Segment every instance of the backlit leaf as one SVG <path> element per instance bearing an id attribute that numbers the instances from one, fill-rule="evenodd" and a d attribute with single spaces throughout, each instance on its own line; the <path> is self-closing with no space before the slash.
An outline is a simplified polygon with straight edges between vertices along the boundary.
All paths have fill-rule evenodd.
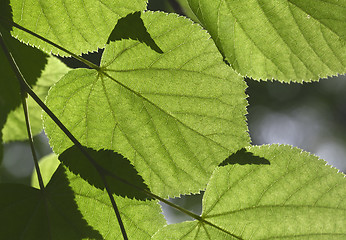
<path id="1" fill-rule="evenodd" d="M 244 76 L 265 80 L 273 78 L 282 81 L 295 81 L 300 82 L 314 80 L 324 77 L 345 73 L 346 61 L 346 2 L 334 0 L 280 0 L 250 0 L 246 1 L 234 0 L 188 0 L 191 7 L 204 26 L 210 33 L 222 53 L 233 68 Z"/>
<path id="2" fill-rule="evenodd" d="M 346 219 L 346 179 L 344 174 L 338 173 L 336 169 L 326 166 L 326 162 L 297 148 L 281 145 L 248 147 L 247 151 L 258 157 L 269 160 L 271 165 L 244 165 L 232 164 L 217 168 L 211 178 L 203 198 L 203 207 L 202 218 L 218 227 L 224 231 L 203 222 L 198 221 L 181 223 L 177 225 L 169 225 L 158 232 L 154 239 L 270 239 L 344 239 L 346 235 L 345 223 Z M 222 237 L 215 238 L 217 230 Z"/>
<path id="3" fill-rule="evenodd" d="M 54 173 L 60 164 L 60 162 L 57 155 L 53 153 L 50 154 L 40 159 L 39 164 L 44 186 L 46 186 L 49 182 Z M 31 182 L 31 186 L 39 189 L 39 184 L 37 174 L 35 168 L 34 169 L 34 173 L 33 171 Z"/>
<path id="4" fill-rule="evenodd" d="M 52 88 L 47 99 L 47 104 L 85 146 L 95 149 L 110 149 L 118 152 L 131 161 L 152 191 L 163 196 L 197 192 L 204 188 L 214 168 L 232 153 L 247 145 L 249 141 L 245 119 L 247 101 L 244 91 L 246 86 L 242 78 L 224 64 L 221 56 L 207 33 L 187 19 L 170 14 L 146 12 L 142 14 L 143 22 L 152 38 L 164 53 L 158 53 L 143 43 L 132 40 L 123 40 L 109 43 L 106 48 L 101 61 L 101 71 L 82 69 L 71 71 Z M 72 144 L 46 115 L 46 132 L 50 139 L 50 143 L 56 153 L 60 154 Z"/>
<path id="5" fill-rule="evenodd" d="M 33 90 L 39 97 L 43 102 L 48 93 L 49 88 L 57 82 L 69 69 L 60 61 L 54 57 L 50 57 L 47 64 L 36 84 L 33 88 Z M 5 125 L 3 129 L 3 141 L 6 142 L 18 140 L 24 140 L 28 137 L 27 133 L 22 104 L 15 109 L 16 110 L 11 111 L 8 117 Z M 30 121 L 32 134 L 35 135 L 42 131 L 42 126 L 43 126 L 41 118 L 42 110 L 38 104 L 30 97 L 27 99 L 27 103 L 29 111 Z"/>
<path id="6" fill-rule="evenodd" d="M 31 86 L 34 85 L 40 75 L 42 70 L 47 62 L 47 55 L 38 50 L 21 43 L 12 37 L 11 37 L 8 26 L 4 25 L 0 22 L 0 31 L 7 47 L 15 59 L 17 64 L 26 80 Z M 0 48 L 0 74 L 1 72 L 0 81 L 0 161 L 1 163 L 3 147 L 2 144 L 3 135 L 2 130 L 7 120 L 7 117 L 9 113 L 20 105 L 21 101 L 19 83 L 10 65 L 2 48 Z M 10 19 L 12 16 L 8 1 L 0 1 L 0 16 Z"/>
<path id="7" fill-rule="evenodd" d="M 21 239 L 26 240 L 30 239 L 41 240 L 51 239 L 56 240 L 101 239 L 109 240 L 118 239 L 123 239 L 116 217 L 107 193 L 92 186 L 60 165 L 52 177 L 47 185 L 45 194 L 42 194 L 38 189 L 16 184 L 0 184 L 0 193 L 2 197 L 0 199 L 0 239 Z M 150 239 L 153 234 L 164 225 L 165 221 L 161 213 L 161 209 L 157 201 L 139 201 L 115 196 L 115 200 L 119 209 L 129 239 L 137 239 L 139 240 Z M 50 163 L 57 161 L 57 156 L 52 155 L 43 162 L 42 170 L 52 169 Z"/>
<path id="8" fill-rule="evenodd" d="M 97 51 L 98 48 L 103 48 L 110 33 L 119 19 L 132 12 L 145 10 L 146 6 L 147 0 L 133 0 L 129 1 L 117 0 L 85 0 L 81 1 L 69 0 L 47 0 L 43 1 L 31 0 L 11 0 L 11 5 L 13 9 L 13 21 L 22 26 L 46 38 L 51 41 L 64 47 L 78 55 L 93 51 Z M 14 29 L 13 35 L 25 42 L 40 48 L 47 52 L 52 52 L 55 54 L 65 55 L 67 54 L 34 37 L 18 29 Z"/>
<path id="9" fill-rule="evenodd" d="M 95 229 L 99 231 L 103 237 L 103 239 L 110 240 L 116 239 L 121 240 L 123 239 L 116 217 L 109 198 L 106 192 L 98 189 L 90 185 L 80 178 L 69 172 L 67 172 L 71 188 L 73 189 L 75 196 L 75 200 L 85 220 Z M 165 223 L 161 208 L 157 201 L 140 201 L 114 196 L 117 205 L 123 221 L 129 239 L 142 240 L 151 239 L 151 236 L 162 227 Z"/>
<path id="10" fill-rule="evenodd" d="M 149 198 L 147 195 L 135 188 L 131 187 L 116 178 L 120 178 L 144 190 L 150 191 L 144 182 L 142 178 L 127 159 L 123 158 L 121 155 L 109 150 L 102 150 L 96 151 L 89 148 L 84 148 L 90 157 L 104 170 L 113 175 L 106 175 L 105 178 L 112 193 L 125 197 L 131 198 L 135 198 L 138 200 L 144 200 Z M 78 174 L 92 185 L 100 189 L 105 189 L 105 186 L 100 174 L 92 163 L 82 153 L 75 145 L 65 151 L 59 156 L 59 160 L 65 165 L 69 167 L 69 170 L 77 174 Z"/>

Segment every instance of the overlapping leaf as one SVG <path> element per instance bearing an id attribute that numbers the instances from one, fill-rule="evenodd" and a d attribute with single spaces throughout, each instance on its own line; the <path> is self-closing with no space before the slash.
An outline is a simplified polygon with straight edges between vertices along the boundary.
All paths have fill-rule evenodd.
<path id="1" fill-rule="evenodd" d="M 48 89 L 58 81 L 69 69 L 60 61 L 54 57 L 50 57 L 46 66 L 40 77 L 33 88 L 33 90 L 40 98 L 40 99 L 44 100 L 48 93 Z M 3 134 L 3 141 L 6 142 L 18 140 L 23 140 L 27 138 L 27 133 L 22 105 L 20 105 L 8 115 L 7 120 L 2 132 Z M 38 134 L 42 129 L 42 124 L 41 115 L 42 111 L 40 107 L 33 99 L 29 97 L 27 103 L 29 110 L 30 121 L 32 133 L 34 135 Z"/>
<path id="2" fill-rule="evenodd" d="M 120 153 L 131 161 L 152 191 L 163 196 L 197 192 L 204 187 L 214 168 L 231 153 L 248 144 L 249 140 L 245 119 L 246 107 L 245 82 L 223 63 L 221 56 L 207 34 L 198 25 L 194 25 L 188 20 L 172 14 L 146 12 L 141 16 L 150 35 L 164 53 L 160 54 L 144 44 L 133 40 L 125 40 L 113 42 L 106 47 L 101 63 L 101 72 L 83 69 L 71 71 L 52 88 L 47 99 L 47 104 L 85 146 L 97 149 L 110 149 Z M 72 145 L 65 136 L 46 116 L 46 131 L 50 139 L 50 143 L 56 153 L 60 153 Z"/>
<path id="3" fill-rule="evenodd" d="M 49 182 L 55 171 L 56 171 L 60 164 L 60 162 L 58 159 L 57 155 L 53 153 L 47 155 L 40 159 L 39 163 L 43 184 L 46 186 Z M 31 186 L 36 188 L 40 188 L 39 185 L 37 174 L 35 168 L 32 175 L 31 184 Z"/>
<path id="4" fill-rule="evenodd" d="M 254 0 L 244 1 L 224 0 L 220 1 L 206 0 L 188 0 L 191 7 L 205 27 L 210 33 L 220 50 L 234 69 L 242 75 L 264 80 L 273 78 L 282 81 L 308 81 L 345 72 L 346 66 L 346 2 L 333 0 L 315 1 L 283 0 L 279 1 L 273 0 L 266 0 L 260 1 Z"/>
<path id="5" fill-rule="evenodd" d="M 87 153 L 99 167 L 102 170 L 97 170 L 87 157 L 75 146 L 73 146 L 65 151 L 59 156 L 59 160 L 66 166 L 68 166 L 69 170 L 79 175 L 95 187 L 101 189 L 105 189 L 104 181 L 100 175 L 100 171 L 105 174 L 104 178 L 107 182 L 111 193 L 121 196 L 141 200 L 152 199 L 147 195 L 138 189 L 149 191 L 148 187 L 144 184 L 143 179 L 134 168 L 129 161 L 122 156 L 110 150 L 102 150 L 98 151 L 88 148 L 84 148 Z M 127 181 L 127 184 L 121 180 Z M 134 185 L 129 187 L 129 184 Z M 138 187 L 139 188 L 132 187 L 134 186 Z"/>
<path id="6" fill-rule="evenodd" d="M 282 145 L 272 145 L 270 146 L 249 147 L 248 151 L 256 158 L 260 157 L 269 161 L 271 165 L 227 165 L 216 169 L 211 178 L 204 196 L 202 218 L 211 223 L 199 222 L 186 222 L 175 225 L 170 225 L 162 229 L 155 235 L 154 239 L 254 239 L 344 239 L 346 235 L 345 223 L 346 219 L 346 182 L 345 175 L 330 167 L 322 160 L 298 149 Z"/>
<path id="7" fill-rule="evenodd" d="M 24 77 L 30 85 L 34 85 L 41 73 L 47 61 L 47 56 L 40 51 L 20 43 L 20 42 L 10 36 L 10 27 L 0 24 L 0 31 L 5 41 L 6 45 L 11 52 Z M 19 83 L 4 53 L 2 48 L 0 48 L 0 71 L 1 75 L 0 80 L 0 143 L 0 162 L 2 158 L 2 130 L 7 120 L 7 116 L 10 112 L 20 105 L 21 101 Z M 9 21 L 11 18 L 11 14 L 9 4 L 7 1 L 0 1 L 0 16 L 6 17 Z"/>
<path id="8" fill-rule="evenodd" d="M 26 186 L 17 184 L 0 184 L 0 192 L 2 197 L 0 199 L 0 239 L 21 239 L 30 240 L 45 239 L 60 240 L 64 239 L 68 240 L 87 239 L 103 239 L 100 233 L 89 226 L 80 213 L 74 199 L 74 194 L 69 184 L 66 174 L 63 168 L 61 168 L 54 176 L 48 185 L 44 194 L 40 190 Z"/>
<path id="9" fill-rule="evenodd" d="M 82 1 L 66 0 L 47 0 L 43 1 L 31 0 L 11 0 L 11 4 L 13 11 L 13 18 L 14 22 L 68 49 L 77 55 L 91 51 L 95 51 L 99 48 L 103 48 L 109 35 L 118 19 L 132 12 L 145 10 L 146 6 L 147 0 L 133 0 L 129 1 L 117 0 L 86 0 Z M 18 29 L 14 29 L 13 35 L 24 41 L 36 46 L 47 52 L 51 52 L 62 55 L 66 54 L 44 42 Z"/>
<path id="10" fill-rule="evenodd" d="M 60 210 L 62 215 L 66 214 L 64 207 L 67 199 L 69 195 L 63 194 L 67 187 L 73 196 L 72 200 L 82 215 L 82 219 L 76 220 L 78 224 L 82 220 L 100 234 L 98 238 L 84 233 L 84 237 L 90 237 L 90 239 L 103 239 L 108 240 L 119 239 L 123 239 L 120 230 L 113 208 L 106 192 L 98 189 L 90 185 L 85 181 L 79 177 L 60 166 L 54 174 L 47 187 L 48 194 L 48 199 L 51 204 L 56 210 Z M 149 239 L 159 229 L 166 223 L 161 213 L 161 209 L 157 201 L 139 201 L 115 196 L 115 200 L 119 209 L 129 239 Z M 59 162 L 56 155 L 52 154 L 44 160 L 40 165 L 42 173 L 50 172 L 54 169 L 57 163 Z M 64 234 L 64 229 L 61 227 L 69 224 L 75 228 L 76 223 L 66 218 L 63 226 L 51 226 L 61 233 L 54 233 L 52 239 L 80 239 L 82 238 L 69 238 L 69 236 L 58 238 L 59 234 Z M 49 181 L 50 175 L 44 175 L 44 181 Z M 66 205 L 66 210 L 67 211 L 73 210 L 72 205 L 71 208 L 67 208 L 70 205 Z M 37 185 L 35 178 L 33 179 L 34 185 Z M 50 216 L 48 217 L 53 219 L 57 216 Z M 13 239 L 12 237 L 7 239 Z"/>
<path id="11" fill-rule="evenodd" d="M 84 218 L 88 223 L 90 225 L 100 232 L 104 239 L 108 239 L 110 240 L 117 239 L 121 240 L 123 238 L 110 201 L 107 193 L 96 188 L 90 185 L 87 186 L 85 181 L 80 178 L 70 176 L 71 186 L 76 196 L 76 202 Z M 150 239 L 152 235 L 162 227 L 165 223 L 161 208 L 157 201 L 139 201 L 115 196 L 115 200 L 118 206 L 129 239 L 136 239 L 140 240 L 145 239 Z"/>

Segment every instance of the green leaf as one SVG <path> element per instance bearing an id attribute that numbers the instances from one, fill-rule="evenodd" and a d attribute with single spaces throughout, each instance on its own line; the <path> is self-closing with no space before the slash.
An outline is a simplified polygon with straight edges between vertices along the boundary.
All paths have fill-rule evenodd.
<path id="1" fill-rule="evenodd" d="M 116 219 L 115 214 L 108 196 L 106 192 L 100 190 L 88 184 L 82 179 L 69 172 L 68 173 L 69 182 L 76 196 L 75 200 L 84 218 L 92 226 L 102 234 L 103 238 L 111 240 L 116 239 L 123 239 Z M 165 223 L 161 208 L 157 201 L 140 201 L 114 196 L 116 203 L 118 207 L 128 235 L 129 239 L 140 240 L 150 239 L 153 234 L 161 228 L 162 228 Z"/>
<path id="2" fill-rule="evenodd" d="M 153 239 L 298 239 L 344 239 L 346 235 L 345 223 L 346 209 L 346 186 L 345 175 L 336 171 L 333 167 L 326 166 L 326 162 L 297 148 L 281 145 L 267 145 L 246 148 L 256 157 L 263 158 L 269 160 L 271 165 L 247 165 L 243 166 L 236 164 L 217 168 L 211 178 L 203 199 L 203 209 L 202 218 L 223 230 L 222 231 L 204 222 L 187 222 L 176 225 L 169 225 L 158 232 Z M 221 234 L 229 233 L 228 237 L 218 238 L 213 234 L 216 230 Z"/>
<path id="3" fill-rule="evenodd" d="M 2 197 L 0 199 L 0 238 L 5 239 L 46 240 L 44 239 L 60 240 L 64 239 L 68 240 L 89 239 L 103 239 L 100 233 L 88 226 L 80 212 L 74 199 L 75 197 L 63 168 L 60 168 L 53 177 L 52 181 L 48 184 L 44 195 L 40 190 L 27 186 L 16 184 L 0 184 L 0 192 Z"/>
<path id="4" fill-rule="evenodd" d="M 17 63 L 17 64 L 26 80 L 31 86 L 34 85 L 38 78 L 47 61 L 47 55 L 38 50 L 21 43 L 12 37 L 11 38 L 9 31 L 11 30 L 6 26 L 0 25 L 0 30 L 7 47 L 11 52 Z M 2 158 L 2 140 L 3 136 L 2 130 L 6 122 L 9 113 L 20 105 L 21 101 L 19 83 L 4 53 L 2 48 L 0 48 L 0 71 L 1 75 L 0 80 L 0 163 Z M 7 2 L 8 1 L 1 1 L 0 10 L 0 16 L 4 16 L 9 19 L 11 15 L 11 10 Z"/>
<path id="5" fill-rule="evenodd" d="M 238 151 L 230 156 L 222 162 L 219 166 L 224 166 L 230 164 L 238 164 L 242 165 L 249 164 L 258 164 L 256 165 L 263 164 L 270 164 L 270 163 L 267 159 L 256 156 L 255 156 L 244 148 L 243 148 Z"/>
<path id="6" fill-rule="evenodd" d="M 18 24 L 28 29 L 69 50 L 78 55 L 91 51 L 97 51 L 98 48 L 103 48 L 109 35 L 117 22 L 121 18 L 132 12 L 146 10 L 147 0 L 134 0 L 130 1 L 116 0 L 86 0 L 82 1 L 48 0 L 43 1 L 31 0 L 11 0 L 11 4 L 13 9 L 13 20 Z M 66 54 L 42 41 L 18 29 L 14 29 L 13 35 L 24 41 L 36 46 L 45 51 L 65 56 Z"/>
<path id="7" fill-rule="evenodd" d="M 75 200 L 85 220 L 95 229 L 99 231 L 103 237 L 103 239 L 107 239 L 111 240 L 116 239 L 123 239 L 110 201 L 107 193 L 92 186 L 79 177 L 68 171 L 66 171 L 72 189 L 75 195 Z M 116 203 L 118 207 L 128 235 L 129 239 L 137 239 L 139 240 L 150 239 L 153 234 L 165 224 L 165 222 L 161 208 L 157 201 L 140 201 L 114 196 Z"/>
<path id="8" fill-rule="evenodd" d="M 96 151 L 89 148 L 84 148 L 87 153 L 91 156 L 96 163 L 105 170 L 117 177 L 122 179 L 144 190 L 150 191 L 145 183 L 144 183 L 142 178 L 127 159 L 123 158 L 121 155 L 109 150 L 104 150 Z M 95 167 L 76 146 L 74 146 L 64 151 L 59 157 L 59 160 L 65 165 L 69 167 L 69 170 L 77 174 L 78 174 L 92 185 L 100 189 L 105 189 L 104 183 Z M 105 175 L 104 177 L 108 184 L 110 191 L 114 194 L 130 198 L 135 198 L 139 200 L 143 200 L 148 199 L 148 196 L 142 192 L 110 176 Z"/>
<path id="9" fill-rule="evenodd" d="M 60 162 L 57 155 L 53 153 L 50 154 L 42 158 L 39 162 L 40 170 L 42 177 L 44 185 L 45 186 L 48 184 L 51 178 L 56 170 L 60 164 Z M 35 168 L 34 169 L 31 180 L 31 186 L 38 189 L 40 188 L 39 185 L 37 174 Z"/>
<path id="10" fill-rule="evenodd" d="M 231 0 L 220 1 L 202 0 L 188 0 L 192 9 L 204 26 L 210 33 L 219 49 L 233 68 L 244 76 L 265 80 L 273 78 L 284 82 L 295 81 L 300 82 L 304 81 L 317 80 L 324 77 L 345 73 L 346 59 L 346 16 L 345 12 L 346 2 L 333 0 L 317 0 L 313 1 L 287 0 L 278 1 L 272 0 L 264 0 L 260 1 L 252 0 L 247 1 Z"/>
<path id="11" fill-rule="evenodd" d="M 57 82 L 69 69 L 61 61 L 54 57 L 49 57 L 48 62 L 40 77 L 37 81 L 36 85 L 33 87 L 33 91 L 43 100 L 45 99 L 48 93 L 49 88 Z M 3 141 L 6 142 L 18 140 L 24 140 L 28 137 L 27 133 L 22 104 L 8 114 L 7 120 L 2 132 L 3 134 Z M 42 122 L 41 118 L 42 110 L 36 102 L 32 98 L 28 98 L 27 103 L 29 110 L 30 122 L 31 126 L 32 134 L 35 135 L 42 131 Z"/>
<path id="12" fill-rule="evenodd" d="M 110 201 L 106 192 L 95 188 L 79 177 L 70 172 L 62 165 L 60 165 L 50 180 L 52 170 L 56 168 L 58 162 L 57 155 L 51 154 L 40 161 L 40 168 L 43 175 L 44 182 L 50 181 L 46 188 L 46 195 L 42 195 L 39 190 L 25 186 L 10 184 L 0 184 L 0 194 L 7 198 L 0 198 L 0 239 L 17 239 L 15 233 L 24 238 L 21 239 L 49 239 L 49 233 L 52 237 L 51 240 L 69 239 L 73 240 L 82 239 L 123 239 Z M 157 201 L 139 201 L 115 196 L 115 200 L 119 209 L 129 239 L 149 239 L 159 229 L 166 223 L 161 212 L 162 211 Z M 32 222 L 28 222 L 30 218 Z"/>
<path id="13" fill-rule="evenodd" d="M 195 15 L 193 11 L 191 9 L 189 5 L 188 0 L 177 0 L 177 1 L 181 7 L 184 14 L 185 15 L 191 19 L 195 22 L 200 23 L 198 19 Z"/>
<path id="14" fill-rule="evenodd" d="M 130 14 L 123 18 L 119 20 L 117 24 L 110 35 L 107 42 L 108 45 L 110 41 L 115 41 L 123 39 L 130 39 L 139 41 L 146 44 L 146 45 L 150 47 L 155 51 L 159 53 L 163 53 L 162 51 L 157 45 L 151 37 L 149 33 L 148 33 L 143 21 L 141 18 L 141 12 L 136 12 L 131 14 Z"/>
<path id="15" fill-rule="evenodd" d="M 163 239 L 168 240 L 177 240 L 181 239 L 188 240 L 201 240 L 205 239 L 214 240 L 220 239 L 225 240 L 231 239 L 230 240 L 236 239 L 230 235 L 218 230 L 218 229 L 206 226 L 195 221 L 186 221 L 186 222 L 168 225 L 163 228 L 156 233 L 152 238 L 154 240 L 159 240 Z"/>
<path id="16" fill-rule="evenodd" d="M 160 54 L 139 41 L 127 40 L 111 42 L 106 48 L 101 61 L 101 71 L 82 69 L 71 71 L 52 88 L 47 99 L 47 104 L 83 145 L 96 150 L 109 149 L 119 153 L 131 161 L 152 191 L 162 196 L 175 196 L 185 193 L 195 193 L 204 188 L 214 168 L 228 156 L 250 143 L 245 118 L 247 102 L 245 92 L 246 84 L 240 77 L 224 64 L 221 56 L 207 33 L 187 19 L 170 14 L 146 12 L 142 14 L 142 19 L 151 37 L 164 53 Z M 60 154 L 72 144 L 47 116 L 44 116 L 46 129 L 51 145 L 56 153 Z"/>

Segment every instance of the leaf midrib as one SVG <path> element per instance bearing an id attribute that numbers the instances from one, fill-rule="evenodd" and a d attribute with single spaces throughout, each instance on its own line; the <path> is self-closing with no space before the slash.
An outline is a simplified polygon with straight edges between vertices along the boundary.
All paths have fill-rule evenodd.
<path id="1" fill-rule="evenodd" d="M 122 87 L 131 92 L 143 100 L 147 102 L 159 110 L 179 123 L 183 126 L 199 135 L 204 138 L 205 138 L 214 143 L 223 149 L 227 151 L 227 153 L 228 153 L 232 150 L 225 146 L 208 137 L 187 125 L 180 120 L 175 117 L 169 113 L 165 110 L 160 107 L 156 104 L 151 101 L 138 92 L 132 89 L 126 85 L 119 81 L 114 78 L 106 72 L 104 70 L 100 70 L 104 75 L 112 80 Z M 136 71 L 134 70 L 129 70 L 132 71 Z M 144 69 L 147 70 L 149 69 Z"/>

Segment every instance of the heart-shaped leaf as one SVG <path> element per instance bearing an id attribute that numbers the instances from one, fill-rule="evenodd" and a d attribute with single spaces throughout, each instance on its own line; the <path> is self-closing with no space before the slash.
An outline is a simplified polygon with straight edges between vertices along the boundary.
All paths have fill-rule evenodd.
<path id="1" fill-rule="evenodd" d="M 186 222 L 166 226 L 155 235 L 154 239 L 197 239 L 201 240 L 208 239 L 323 239 L 343 239 L 346 235 L 345 223 L 346 219 L 346 180 L 345 175 L 326 165 L 326 162 L 299 149 L 283 145 L 252 146 L 246 149 L 255 156 L 270 161 L 270 165 L 246 165 L 230 164 L 216 169 L 211 178 L 203 198 L 202 221 Z"/>
<path id="2" fill-rule="evenodd" d="M 47 104 L 84 146 L 97 150 L 108 149 L 118 152 L 131 161 L 152 191 L 162 196 L 174 196 L 185 193 L 198 192 L 204 188 L 214 168 L 232 153 L 247 145 L 249 141 L 245 119 L 247 100 L 244 92 L 246 85 L 242 78 L 224 64 L 221 56 L 207 33 L 187 19 L 170 14 L 146 12 L 142 15 L 142 19 L 151 37 L 164 53 L 159 53 L 139 41 L 127 40 L 112 42 L 106 47 L 102 57 L 100 71 L 83 69 L 71 71 L 52 88 L 47 99 Z M 63 133 L 45 116 L 46 133 L 55 152 L 59 154 L 72 145 Z"/>
<path id="3" fill-rule="evenodd" d="M 265 80 L 274 79 L 287 82 L 294 81 L 298 82 L 315 80 L 329 76 L 346 73 L 346 16 L 345 11 L 346 5 L 345 1 L 325 0 L 284 0 L 280 1 L 274 0 L 249 0 L 245 1 L 233 0 L 214 1 L 210 0 L 188 0 L 191 7 L 203 25 L 210 33 L 222 53 L 233 68 L 244 76 Z"/>

